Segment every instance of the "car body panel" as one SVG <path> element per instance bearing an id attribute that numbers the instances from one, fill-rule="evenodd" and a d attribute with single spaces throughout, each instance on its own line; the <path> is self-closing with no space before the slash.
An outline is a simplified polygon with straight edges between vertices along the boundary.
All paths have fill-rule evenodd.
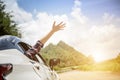
<path id="1" fill-rule="evenodd" d="M 9 63 L 13 64 L 13 70 L 11 74 L 6 77 L 8 80 L 26 80 L 24 79 L 33 80 L 33 79 L 36 80 L 40 80 L 40 77 L 37 75 L 36 74 L 33 68 L 33 65 L 29 62 L 30 60 L 25 56 L 23 55 L 25 54 L 23 54 L 17 50 L 15 49 L 7 49 L 9 50 L 4 50 L 0 51 L 0 63 Z"/>
<path id="2" fill-rule="evenodd" d="M 12 73 L 11 73 L 7 76 L 6 77 L 7 80 L 28 80 L 26 79 L 31 80 L 58 80 L 58 76 L 55 71 L 52 71 L 49 67 L 45 65 L 41 58 L 37 56 L 39 59 L 38 58 L 39 62 L 34 61 L 30 59 L 22 53 L 19 51 L 15 49 L 8 49 L 6 50 L 1 50 L 0 53 L 0 63 L 11 63 L 13 65 L 13 69 Z"/>
<path id="3" fill-rule="evenodd" d="M 23 54 L 19 51 L 15 49 L 9 49 L 5 50 L 0 50 L 0 63 L 6 63 L 19 64 L 25 64 L 29 62 L 29 59 L 25 56 L 23 55 L 25 54 Z"/>

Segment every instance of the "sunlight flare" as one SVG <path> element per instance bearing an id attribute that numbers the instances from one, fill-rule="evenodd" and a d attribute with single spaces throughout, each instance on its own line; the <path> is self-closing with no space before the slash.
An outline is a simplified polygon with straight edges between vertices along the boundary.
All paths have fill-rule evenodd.
<path id="1" fill-rule="evenodd" d="M 93 57 L 95 61 L 96 62 L 100 62 L 104 60 L 105 58 L 106 57 L 102 54 L 98 54 L 100 53 L 96 54 L 98 53 L 94 54 L 93 53 Z"/>

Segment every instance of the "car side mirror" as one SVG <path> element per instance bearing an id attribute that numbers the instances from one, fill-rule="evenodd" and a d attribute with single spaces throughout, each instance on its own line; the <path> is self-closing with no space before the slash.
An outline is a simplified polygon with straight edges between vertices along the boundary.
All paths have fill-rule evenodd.
<path id="1" fill-rule="evenodd" d="M 49 65 L 51 69 L 52 70 L 54 69 L 52 68 L 58 64 L 60 64 L 60 59 L 58 58 L 52 58 L 54 59 L 50 59 L 49 64 Z"/>

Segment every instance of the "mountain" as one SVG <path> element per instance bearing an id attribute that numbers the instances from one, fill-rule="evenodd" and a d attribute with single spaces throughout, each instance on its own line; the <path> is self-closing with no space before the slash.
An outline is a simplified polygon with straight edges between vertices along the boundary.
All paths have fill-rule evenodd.
<path id="1" fill-rule="evenodd" d="M 117 57 L 113 59 L 104 61 L 99 63 L 95 63 L 93 57 L 90 55 L 87 57 L 80 52 L 74 49 L 74 48 L 62 41 L 59 42 L 59 43 L 55 45 L 51 43 L 41 50 L 41 54 L 43 57 L 47 62 L 48 64 L 49 62 L 49 60 L 53 58 L 59 58 L 60 60 L 60 64 L 55 67 L 59 68 L 70 67 L 77 66 L 77 69 L 82 70 L 91 70 L 106 71 L 116 71 L 114 72 L 118 71 L 116 72 L 120 71 L 120 52 Z"/>
<path id="2" fill-rule="evenodd" d="M 85 63 L 88 62 L 88 58 L 84 55 L 78 51 L 76 50 L 75 49 L 64 42 L 62 41 L 61 41 L 56 45 L 55 45 L 51 43 L 47 46 L 41 50 L 41 53 L 43 57 L 44 57 L 47 62 L 49 62 L 50 59 L 55 58 L 59 58 L 61 61 L 59 67 L 62 67 L 75 66 L 83 64 L 87 64 Z"/>

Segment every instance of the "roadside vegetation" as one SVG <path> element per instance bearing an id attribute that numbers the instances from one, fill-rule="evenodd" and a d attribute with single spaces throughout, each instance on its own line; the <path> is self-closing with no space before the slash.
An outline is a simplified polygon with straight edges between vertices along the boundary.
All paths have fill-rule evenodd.
<path id="1" fill-rule="evenodd" d="M 54 45 L 55 44 L 50 44 L 43 49 L 42 49 L 41 53 L 43 57 L 44 57 L 48 64 L 49 64 L 49 60 L 53 58 L 58 58 L 62 61 L 59 62 L 61 63 L 54 67 L 55 70 L 59 72 L 63 72 L 71 70 L 75 70 L 88 71 L 109 71 L 116 72 L 120 72 L 120 54 L 115 58 L 113 59 L 101 62 L 97 63 L 99 62 L 96 63 L 91 55 L 87 57 L 80 52 L 77 51 L 72 47 L 66 44 L 65 42 L 61 41 L 58 44 Z"/>

